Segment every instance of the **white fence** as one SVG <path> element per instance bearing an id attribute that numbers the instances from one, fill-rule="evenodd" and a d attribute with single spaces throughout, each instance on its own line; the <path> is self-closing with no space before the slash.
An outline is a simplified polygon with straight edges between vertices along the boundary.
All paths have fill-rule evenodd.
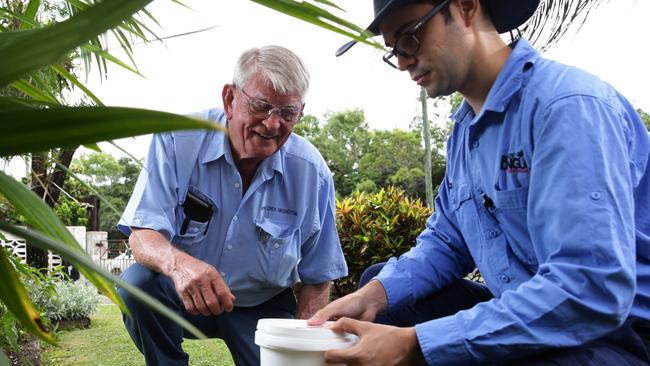
<path id="1" fill-rule="evenodd" d="M 126 268 L 135 262 L 128 248 L 112 245 L 107 239 L 107 232 L 87 231 L 85 227 L 81 226 L 69 226 L 68 229 L 79 244 L 94 261 L 107 270 L 117 275 L 121 274 Z M 6 240 L 0 240 L 0 245 L 8 249 L 10 253 L 20 258 L 21 262 L 25 263 L 27 256 L 27 244 L 25 240 L 8 233 L 2 232 Z M 51 269 L 64 263 L 59 255 L 48 252 L 48 267 Z M 112 248 L 118 248 L 117 252 Z"/>

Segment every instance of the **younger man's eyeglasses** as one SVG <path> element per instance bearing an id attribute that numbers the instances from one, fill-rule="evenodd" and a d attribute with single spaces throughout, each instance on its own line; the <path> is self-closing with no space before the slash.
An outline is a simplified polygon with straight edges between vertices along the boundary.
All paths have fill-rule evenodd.
<path id="1" fill-rule="evenodd" d="M 435 7 L 416 22 L 416 24 L 406 31 L 401 34 L 397 39 L 393 48 L 388 51 L 383 57 L 383 61 L 385 62 L 394 68 L 398 69 L 396 58 L 397 55 L 404 57 L 412 57 L 419 51 L 421 44 L 416 35 L 421 28 L 447 5 L 448 5 L 451 0 L 445 0 Z"/>
<path id="2" fill-rule="evenodd" d="M 283 123 L 293 126 L 299 121 L 303 114 L 304 103 L 299 107 L 290 105 L 278 106 L 267 102 L 261 99 L 252 97 L 245 92 L 242 88 L 238 88 L 247 99 L 248 111 L 251 116 L 255 118 L 265 119 L 271 116 L 275 112 L 277 113 Z"/>

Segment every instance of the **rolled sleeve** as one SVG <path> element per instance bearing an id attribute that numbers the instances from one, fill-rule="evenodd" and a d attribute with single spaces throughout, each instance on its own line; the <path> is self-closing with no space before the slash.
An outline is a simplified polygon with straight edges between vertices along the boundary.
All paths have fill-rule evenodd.
<path id="1" fill-rule="evenodd" d="M 471 271 L 475 265 L 464 240 L 454 220 L 448 213 L 450 209 L 448 205 L 446 182 L 446 178 L 441 185 L 440 192 L 435 202 L 435 212 L 428 220 L 425 230 L 418 236 L 416 246 L 398 258 L 391 258 L 383 268 L 376 278 L 382 283 L 388 298 L 389 312 L 410 305 L 461 278 Z"/>
<path id="2" fill-rule="evenodd" d="M 302 257 L 298 266 L 298 270 L 301 281 L 306 284 L 316 284 L 325 282 L 347 276 L 348 272 L 347 265 L 341 247 L 336 226 L 335 212 L 336 212 L 334 188 L 333 181 L 329 173 L 321 181 L 318 199 L 318 214 L 317 221 L 315 225 L 315 231 L 302 246 Z"/>
<path id="3" fill-rule="evenodd" d="M 445 317 L 428 322 L 419 324 L 415 326 L 417 338 L 423 354 L 428 365 L 444 365 L 448 366 L 455 365 L 467 365 L 475 362 L 465 345 L 465 340 L 458 323 L 457 319 L 453 317 Z"/>
<path id="4" fill-rule="evenodd" d="M 145 166 L 140 173 L 133 193 L 117 226 L 119 230 L 128 236 L 131 232 L 131 227 L 144 228 L 155 230 L 161 233 L 169 240 L 173 237 L 175 230 L 175 214 L 178 197 L 173 145 L 170 134 L 155 134 L 152 139 Z"/>

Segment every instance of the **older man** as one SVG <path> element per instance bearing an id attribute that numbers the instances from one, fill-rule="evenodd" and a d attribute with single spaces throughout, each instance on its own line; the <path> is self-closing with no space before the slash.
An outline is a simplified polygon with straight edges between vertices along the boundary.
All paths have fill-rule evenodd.
<path id="1" fill-rule="evenodd" d="M 329 318 L 349 317 L 392 324 L 388 326 L 348 319 L 338 320 L 333 329 L 358 333 L 362 338 L 355 348 L 327 352 L 329 362 L 348 362 L 355 365 L 400 365 L 426 363 L 430 365 L 516 364 L 523 365 L 649 365 L 650 337 L 650 139 L 645 127 L 630 103 L 612 87 L 591 74 L 545 59 L 523 37 L 507 45 L 499 34 L 515 30 L 533 14 L 540 0 L 375 0 L 375 18 L 368 30 L 381 35 L 390 49 L 383 61 L 406 73 L 432 97 L 459 92 L 466 98 L 453 117 L 456 123 L 448 144 L 446 173 L 435 204 L 435 211 L 413 249 L 398 258 L 391 259 L 376 277 L 358 291 L 327 306 L 310 321 L 316 325 Z M 462 280 L 475 266 L 481 270 L 486 286 Z"/>
<path id="2" fill-rule="evenodd" d="M 228 134 L 203 131 L 178 132 L 154 135 L 147 162 L 119 226 L 127 235 L 137 263 L 124 272 L 123 279 L 148 292 L 189 320 L 209 336 L 224 339 L 237 365 L 259 365 L 259 348 L 253 343 L 257 319 L 269 317 L 308 318 L 328 302 L 330 280 L 348 275 L 335 226 L 335 202 L 333 180 L 324 160 L 309 142 L 292 133 L 293 127 L 301 118 L 309 82 L 308 72 L 299 58 L 286 48 L 271 46 L 247 51 L 241 56 L 235 69 L 233 82 L 222 87 L 223 108 L 206 111 L 202 116 L 226 125 Z M 179 326 L 156 314 L 121 291 L 133 317 L 125 317 L 125 324 L 135 344 L 144 355 L 148 365 L 188 365 L 188 355 L 180 348 L 184 333 Z M 297 303 L 292 287 L 298 280 L 303 284 Z"/>

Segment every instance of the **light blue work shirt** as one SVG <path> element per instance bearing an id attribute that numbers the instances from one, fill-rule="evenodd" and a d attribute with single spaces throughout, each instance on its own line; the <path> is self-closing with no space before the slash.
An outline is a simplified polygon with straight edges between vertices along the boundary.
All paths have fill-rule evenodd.
<path id="1" fill-rule="evenodd" d="M 629 102 L 605 82 L 583 71 L 542 58 L 524 38 L 517 43 L 489 93 L 483 110 L 477 116 L 465 101 L 454 116 L 455 126 L 448 142 L 448 158 L 446 174 L 435 203 L 435 210 L 413 249 L 399 258 L 390 260 L 378 277 L 386 290 L 390 309 L 409 304 L 463 277 L 477 265 L 495 298 L 454 315 L 416 325 L 416 333 L 427 362 L 431 365 L 452 365 L 499 362 L 551 347 L 567 347 L 580 345 L 609 333 L 630 316 L 650 319 L 650 183 L 649 164 L 650 138 L 641 120 Z"/>
<path id="2" fill-rule="evenodd" d="M 149 228 L 162 233 L 177 248 L 216 267 L 236 298 L 235 306 L 255 306 L 278 294 L 299 280 L 304 284 L 318 284 L 346 276 L 347 269 L 336 229 L 335 214 L 335 196 L 332 176 L 323 158 L 313 145 L 298 135 L 292 134 L 278 151 L 261 162 L 247 192 L 243 193 L 242 180 L 233 159 L 228 138 L 225 134 L 213 131 L 178 131 L 154 135 L 145 167 L 139 177 L 133 193 L 118 227 L 126 234 L 130 234 L 130 227 Z M 180 234 L 185 215 L 183 205 L 188 190 L 213 206 L 212 219 L 204 223 L 189 220 L 185 234 Z M 227 124 L 222 109 L 213 109 L 196 116 Z M 189 156 L 198 149 L 192 161 L 181 161 Z"/>

